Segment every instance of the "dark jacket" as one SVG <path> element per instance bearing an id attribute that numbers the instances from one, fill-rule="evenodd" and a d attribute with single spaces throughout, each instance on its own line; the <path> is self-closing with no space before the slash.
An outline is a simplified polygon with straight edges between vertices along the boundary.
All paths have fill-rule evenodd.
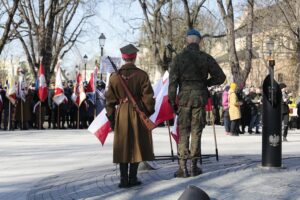
<path id="1" fill-rule="evenodd" d="M 179 106 L 205 106 L 207 102 L 208 95 L 207 91 L 207 87 L 221 84 L 225 81 L 226 77 L 222 70 L 218 64 L 213 57 L 199 49 L 199 45 L 195 43 L 188 45 L 182 52 L 175 57 L 170 67 L 170 73 L 169 96 L 169 101 L 173 107 L 176 103 L 177 87 L 179 87 Z"/>

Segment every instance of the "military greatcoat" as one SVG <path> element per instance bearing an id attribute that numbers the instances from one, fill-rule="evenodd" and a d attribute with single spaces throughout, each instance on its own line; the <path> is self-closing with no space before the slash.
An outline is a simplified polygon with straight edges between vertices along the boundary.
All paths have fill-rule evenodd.
<path id="1" fill-rule="evenodd" d="M 139 117 L 132 104 L 128 98 L 118 78 L 117 74 L 113 73 L 110 78 L 109 81 L 108 89 L 105 95 L 106 97 L 106 105 L 107 115 L 111 122 L 111 123 L 115 122 L 114 131 L 113 156 L 113 163 L 132 163 L 150 160 L 154 158 L 151 132 L 143 125 Z M 126 80 L 128 87 L 133 94 L 137 102 L 142 105 L 146 114 L 148 115 L 154 114 L 154 109 L 155 101 L 153 97 L 154 93 L 148 76 L 145 72 L 135 66 L 134 64 L 129 63 L 122 66 L 119 70 L 125 80 Z"/>

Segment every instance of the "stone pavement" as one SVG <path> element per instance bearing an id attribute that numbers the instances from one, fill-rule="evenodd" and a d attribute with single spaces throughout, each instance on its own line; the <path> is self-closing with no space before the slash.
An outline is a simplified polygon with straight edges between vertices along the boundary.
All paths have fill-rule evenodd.
<path id="1" fill-rule="evenodd" d="M 213 199 L 300 199 L 300 172 L 300 130 L 291 131 L 288 137 L 289 142 L 283 144 L 283 169 L 267 169 L 260 167 L 261 135 L 245 135 L 238 137 L 224 136 L 223 127 L 217 127 L 218 145 L 220 157 L 219 163 L 214 157 L 204 157 L 202 166 L 204 173 L 200 176 L 183 179 L 174 178 L 173 174 L 178 166 L 176 161 L 166 160 L 153 161 L 158 170 L 139 170 L 139 178 L 144 182 L 141 186 L 128 189 L 119 189 L 117 186 L 119 182 L 119 171 L 111 162 L 112 144 L 112 136 L 108 137 L 107 143 L 99 149 L 99 142 L 90 134 L 84 131 L 48 131 L 44 133 L 34 132 L 0 133 L 0 145 L 6 145 L 7 150 L 0 151 L 0 161 L 5 164 L 0 167 L 0 199 L 26 199 L 30 200 L 49 199 L 90 199 L 178 199 L 187 185 L 194 185 L 204 190 Z M 169 155 L 169 147 L 166 128 L 158 128 L 153 135 L 156 155 Z M 203 138 L 203 154 L 214 154 L 214 144 L 210 126 L 205 131 Z M 30 141 L 27 145 L 20 147 L 16 145 L 18 141 L 22 143 Z M 26 184 L 18 183 L 27 180 Z M 19 162 L 20 166 L 12 166 Z M 7 143 L 2 141 L 6 139 Z"/>

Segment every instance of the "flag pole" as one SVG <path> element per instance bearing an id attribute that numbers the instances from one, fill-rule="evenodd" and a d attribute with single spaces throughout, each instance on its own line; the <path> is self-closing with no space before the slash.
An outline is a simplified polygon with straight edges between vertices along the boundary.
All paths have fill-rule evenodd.
<path id="1" fill-rule="evenodd" d="M 77 129 L 79 129 L 79 113 L 80 115 L 79 110 L 79 106 L 77 106 L 78 110 L 77 108 Z"/>
<path id="2" fill-rule="evenodd" d="M 219 161 L 218 152 L 217 143 L 216 134 L 215 125 L 214 121 L 215 121 L 213 110 L 212 108 L 212 123 L 214 135 L 215 148 L 216 156 L 216 160 Z"/>
<path id="3" fill-rule="evenodd" d="M 21 101 L 21 126 L 20 128 L 22 131 L 23 127 L 23 103 L 22 99 L 20 99 Z"/>
<path id="4" fill-rule="evenodd" d="M 8 118 L 9 116 L 8 121 L 8 128 L 7 126 L 8 129 L 6 130 L 11 130 L 11 103 L 9 100 L 9 111 L 8 116 L 9 114 Z"/>
<path id="5" fill-rule="evenodd" d="M 57 128 L 60 129 L 60 103 L 57 108 L 58 108 L 57 117 Z"/>
<path id="6" fill-rule="evenodd" d="M 41 130 L 42 125 L 41 124 L 41 115 L 42 105 L 40 100 L 40 104 L 39 115 L 39 129 Z"/>
<path id="7" fill-rule="evenodd" d="M 167 124 L 169 136 L 169 138 L 171 150 L 172 162 L 174 162 L 174 158 L 173 147 L 171 138 L 171 134 L 169 120 L 166 121 Z"/>

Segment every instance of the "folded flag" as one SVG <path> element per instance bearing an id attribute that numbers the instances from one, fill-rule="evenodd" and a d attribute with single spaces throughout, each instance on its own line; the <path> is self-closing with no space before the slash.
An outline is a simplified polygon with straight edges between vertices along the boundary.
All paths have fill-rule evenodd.
<path id="1" fill-rule="evenodd" d="M 81 76 L 80 72 L 78 72 L 76 80 L 76 84 L 74 88 L 74 92 L 71 97 L 72 101 L 78 106 L 76 107 L 80 107 L 81 103 L 86 99 L 86 94 L 85 94 L 82 80 L 82 76 Z"/>
<path id="2" fill-rule="evenodd" d="M 48 90 L 45 77 L 44 69 L 42 63 L 41 61 L 38 74 L 38 96 L 41 102 L 44 102 L 46 99 L 48 95 Z"/>
<path id="3" fill-rule="evenodd" d="M 67 98 L 64 94 L 63 83 L 62 85 L 61 70 L 60 65 L 61 61 L 58 61 L 56 68 L 56 75 L 55 86 L 53 100 L 56 105 L 59 105 L 64 102 Z"/>

